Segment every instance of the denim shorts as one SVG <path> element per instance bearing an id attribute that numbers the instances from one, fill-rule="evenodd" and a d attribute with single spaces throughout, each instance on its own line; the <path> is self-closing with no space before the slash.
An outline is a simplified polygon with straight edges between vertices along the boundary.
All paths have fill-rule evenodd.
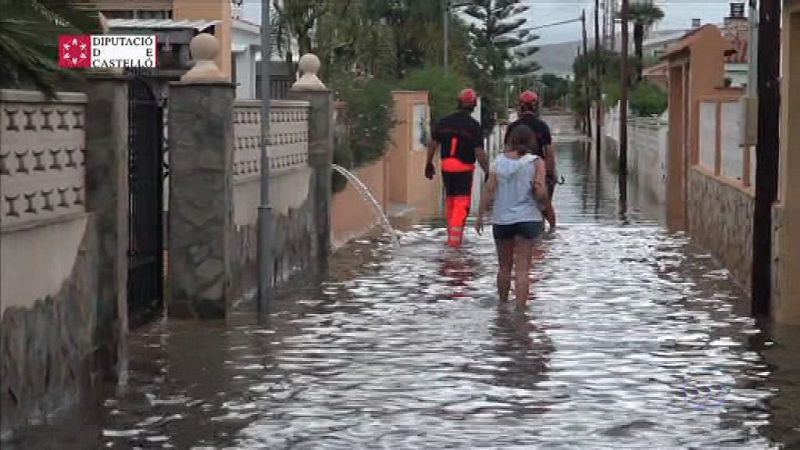
<path id="1" fill-rule="evenodd" d="M 544 229 L 543 222 L 538 222 L 532 221 L 530 222 L 521 222 L 505 225 L 493 225 L 493 236 L 495 240 L 504 240 L 513 239 L 517 236 L 526 239 L 536 239 L 542 234 Z"/>

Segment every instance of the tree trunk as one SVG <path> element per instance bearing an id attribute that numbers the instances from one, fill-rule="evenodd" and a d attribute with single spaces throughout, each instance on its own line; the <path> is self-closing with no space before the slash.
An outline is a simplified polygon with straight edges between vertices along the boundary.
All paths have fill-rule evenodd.
<path id="1" fill-rule="evenodd" d="M 642 80 L 643 66 L 643 48 L 644 30 L 644 26 L 639 23 L 634 23 L 634 35 L 635 55 L 638 62 L 636 69 L 636 81 L 638 82 Z"/>

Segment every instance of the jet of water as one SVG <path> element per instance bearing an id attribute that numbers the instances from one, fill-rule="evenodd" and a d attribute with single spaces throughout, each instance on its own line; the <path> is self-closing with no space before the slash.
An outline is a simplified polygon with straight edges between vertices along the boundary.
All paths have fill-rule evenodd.
<path id="1" fill-rule="evenodd" d="M 378 215 L 380 219 L 380 223 L 385 233 L 389 234 L 395 241 L 399 240 L 399 236 L 392 226 L 386 214 L 380 204 L 375 198 L 371 192 L 357 176 L 350 171 L 336 164 L 332 164 L 332 169 L 344 176 L 353 186 L 360 195 L 371 204 Z"/>

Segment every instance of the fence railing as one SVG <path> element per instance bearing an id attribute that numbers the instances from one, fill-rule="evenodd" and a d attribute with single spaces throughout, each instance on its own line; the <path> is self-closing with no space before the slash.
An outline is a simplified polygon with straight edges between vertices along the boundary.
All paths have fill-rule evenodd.
<path id="1" fill-rule="evenodd" d="M 308 135 L 309 103 L 302 101 L 272 100 L 271 107 L 270 136 L 268 149 L 270 161 L 270 171 L 279 173 L 308 165 Z M 247 100 L 236 101 L 234 112 L 234 145 L 233 172 L 235 181 L 257 176 L 261 173 L 260 160 L 261 110 L 259 101 Z"/>
<path id="2" fill-rule="evenodd" d="M 742 107 L 738 97 L 707 97 L 699 99 L 698 134 L 698 148 L 695 164 L 707 171 L 734 183 L 746 188 L 751 186 L 754 161 L 754 152 L 751 147 L 742 145 Z"/>
<path id="3" fill-rule="evenodd" d="M 57 99 L 49 100 L 36 91 L 0 90 L 0 178 L 2 198 L 0 198 L 0 219 L 3 229 L 28 223 L 61 217 L 85 211 L 85 162 L 86 150 L 84 128 L 86 96 L 80 93 L 61 93 Z"/>

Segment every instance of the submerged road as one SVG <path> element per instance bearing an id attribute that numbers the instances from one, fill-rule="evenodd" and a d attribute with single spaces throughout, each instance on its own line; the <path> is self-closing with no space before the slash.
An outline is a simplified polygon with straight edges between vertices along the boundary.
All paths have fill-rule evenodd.
<path id="1" fill-rule="evenodd" d="M 229 325 L 174 321 L 154 324 L 132 333 L 127 385 L 102 393 L 62 422 L 29 430 L 16 445 L 20 448 L 476 448 L 767 448 L 781 444 L 800 445 L 800 374 L 797 330 L 762 330 L 748 315 L 744 296 L 719 266 L 682 236 L 668 234 L 661 225 L 631 207 L 621 208 L 614 193 L 615 181 L 591 169 L 584 148 L 577 144 L 560 146 L 560 168 L 568 181 L 555 194 L 562 228 L 539 246 L 533 286 L 534 297 L 525 311 L 498 304 L 494 287 L 496 260 L 492 241 L 471 231 L 461 252 L 444 249 L 445 231 L 436 221 L 402 227 L 399 247 L 377 240 L 360 240 L 334 256 L 332 271 L 320 284 L 299 282 L 276 303 L 271 319 L 262 322 L 250 311 L 237 312 Z"/>

